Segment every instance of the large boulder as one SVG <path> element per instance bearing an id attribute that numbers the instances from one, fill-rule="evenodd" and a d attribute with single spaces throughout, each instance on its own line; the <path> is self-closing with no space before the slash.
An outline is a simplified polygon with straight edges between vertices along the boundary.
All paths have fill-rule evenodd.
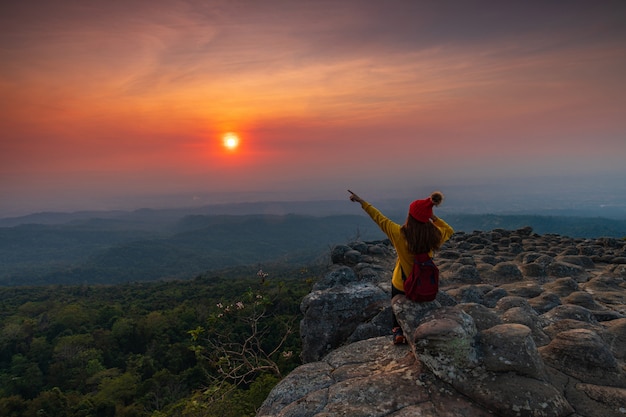
<path id="1" fill-rule="evenodd" d="M 332 352 L 320 361 L 307 364 L 299 367 L 274 388 L 257 413 L 257 417 L 303 417 L 360 416 L 364 417 L 389 416 L 399 417 L 440 415 L 474 417 L 493 417 L 492 413 L 479 405 L 475 404 L 440 380 L 425 372 L 407 346 L 393 346 L 388 337 L 380 337 L 347 345 Z"/>
<path id="2" fill-rule="evenodd" d="M 363 330 L 359 326 L 364 323 L 371 322 L 378 315 L 385 310 L 389 301 L 389 296 L 378 286 L 368 283 L 356 283 L 349 285 L 332 287 L 326 291 L 313 291 L 304 298 L 301 304 L 301 309 L 303 316 L 300 326 L 300 330 L 303 343 L 302 359 L 306 362 L 317 361 L 334 349 L 340 346 L 351 337 L 357 329 Z M 385 326 L 385 330 L 389 331 L 389 326 Z"/>

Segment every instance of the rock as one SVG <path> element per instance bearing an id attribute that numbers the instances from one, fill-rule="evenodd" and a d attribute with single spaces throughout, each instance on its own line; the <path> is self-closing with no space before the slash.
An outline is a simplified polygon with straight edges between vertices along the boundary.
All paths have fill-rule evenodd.
<path id="1" fill-rule="evenodd" d="M 358 341 L 376 337 L 390 333 L 390 327 L 389 325 L 392 321 L 392 310 L 391 306 L 387 306 L 371 319 L 371 320 L 358 324 L 356 328 L 351 335 L 347 338 L 346 343 L 352 343 Z"/>
<path id="2" fill-rule="evenodd" d="M 328 273 L 313 286 L 313 291 L 319 291 L 329 289 L 338 286 L 345 286 L 349 284 L 353 283 L 357 281 L 357 277 L 353 269 L 346 266 L 340 266 L 335 268 Z"/>
<path id="3" fill-rule="evenodd" d="M 349 265 L 355 265 L 359 263 L 362 259 L 363 257 L 361 252 L 357 250 L 352 249 L 347 251 L 344 254 L 344 258 L 345 262 Z"/>
<path id="4" fill-rule="evenodd" d="M 522 279 L 523 275 L 516 263 L 512 262 L 501 262 L 493 267 L 493 274 L 497 276 L 497 280 L 500 282 L 514 282 Z"/>
<path id="5" fill-rule="evenodd" d="M 368 251 L 367 253 L 374 255 L 389 255 L 390 253 L 389 247 L 381 243 L 378 244 L 375 244 L 368 247 Z"/>
<path id="6" fill-rule="evenodd" d="M 478 331 L 485 330 L 497 325 L 502 324 L 502 319 L 494 312 L 490 309 L 481 304 L 473 303 L 469 303 L 465 304 L 459 304 L 459 308 L 460 308 L 466 313 L 470 315 L 474 321 Z"/>
<path id="7" fill-rule="evenodd" d="M 609 268 L 610 272 L 616 276 L 624 278 L 626 278 L 626 262 L 623 263 L 625 264 L 617 265 L 613 265 Z"/>
<path id="8" fill-rule="evenodd" d="M 563 256 L 559 256 L 555 258 L 556 261 L 570 264 L 577 265 L 584 268 L 594 268 L 595 264 L 591 258 L 587 256 L 581 255 L 567 255 Z"/>
<path id="9" fill-rule="evenodd" d="M 461 254 L 459 251 L 447 250 L 442 250 L 437 254 L 437 258 L 440 259 L 456 259 L 460 258 Z"/>
<path id="10" fill-rule="evenodd" d="M 472 318 L 460 308 L 456 307 L 445 307 L 431 310 L 421 321 L 413 333 L 407 333 L 409 342 L 417 356 L 432 372 L 443 380 L 454 385 L 465 380 L 463 376 L 455 373 L 454 369 L 471 366 L 477 361 L 477 353 L 474 343 L 474 339 L 477 333 L 476 327 Z M 406 317 L 401 317 L 402 311 L 395 311 L 401 324 Z M 403 324 L 412 329 L 407 320 Z"/>
<path id="11" fill-rule="evenodd" d="M 536 260 L 543 256 L 543 254 L 538 252 L 530 251 L 529 252 L 525 252 L 516 258 L 517 260 L 523 264 L 526 264 L 535 263 Z"/>
<path id="12" fill-rule="evenodd" d="M 582 383 L 577 383 L 574 388 L 569 390 L 570 394 L 569 398 L 576 404 L 576 408 L 580 415 L 611 417 L 623 417 L 626 413 L 626 389 Z"/>
<path id="13" fill-rule="evenodd" d="M 455 299 L 459 303 L 480 303 L 483 299 L 484 294 L 476 286 L 472 285 L 468 285 L 455 289 L 451 291 L 446 292 Z"/>
<path id="14" fill-rule="evenodd" d="M 257 415 L 266 416 L 276 416 L 278 411 L 284 409 L 293 403 L 303 398 L 308 396 L 312 393 L 324 391 L 334 382 L 331 373 L 333 369 L 327 362 L 312 362 L 298 367 L 283 379 L 280 384 L 276 386 L 268 397 L 264 402 Z M 286 416 L 291 414 L 285 413 Z"/>
<path id="15" fill-rule="evenodd" d="M 490 308 L 494 308 L 500 300 L 508 295 L 507 291 L 501 288 L 494 288 L 494 289 L 485 294 L 483 301 L 484 305 Z"/>
<path id="16" fill-rule="evenodd" d="M 541 346 L 549 343 L 550 339 L 541 328 L 543 327 L 538 314 L 529 306 L 524 306 L 522 307 L 514 307 L 507 310 L 502 314 L 502 320 L 506 323 L 511 323 L 520 324 L 528 327 L 532 332 L 536 345 Z"/>
<path id="17" fill-rule="evenodd" d="M 500 324 L 485 330 L 480 333 L 480 344 L 482 348 L 483 362 L 485 367 L 488 371 L 501 372 L 514 372 L 537 379 L 545 380 L 544 368 L 542 360 L 532 337 L 530 328 L 520 324 Z"/>
<path id="18" fill-rule="evenodd" d="M 555 277 L 581 277 L 582 280 L 586 277 L 584 268 L 577 265 L 561 262 L 556 261 L 547 266 L 547 271 L 548 275 Z"/>
<path id="19" fill-rule="evenodd" d="M 597 324 L 595 317 L 591 311 L 583 307 L 575 305 L 561 305 L 556 307 L 548 312 L 540 316 L 544 327 L 548 325 L 564 319 L 570 319 L 593 324 Z"/>
<path id="20" fill-rule="evenodd" d="M 547 382 L 510 373 L 495 373 L 487 378 L 479 379 L 473 384 L 469 384 L 465 394 L 474 399 L 488 409 L 494 411 L 495 415 L 506 417 L 512 416 L 529 417 L 561 417 L 572 416 L 574 410 L 563 395 L 554 387 Z M 465 416 L 461 413 L 454 416 Z"/>
<path id="21" fill-rule="evenodd" d="M 542 357 L 547 363 L 565 374 L 584 382 L 601 385 L 605 384 L 617 387 L 626 388 L 626 378 L 606 343 L 594 331 L 585 329 L 574 329 L 557 334 L 550 344 L 539 349 Z"/>
<path id="22" fill-rule="evenodd" d="M 361 323 L 368 322 L 386 309 L 389 296 L 380 288 L 369 283 L 363 283 L 344 286 L 334 287 L 325 292 L 313 291 L 304 298 L 301 307 L 303 318 L 300 325 L 303 342 L 302 358 L 305 362 L 316 361 L 332 350 L 342 345 L 357 329 Z"/>
<path id="23" fill-rule="evenodd" d="M 565 297 L 574 292 L 579 290 L 578 283 L 570 277 L 560 278 L 552 282 L 544 284 L 544 290 L 546 290 L 561 297 Z"/>
<path id="24" fill-rule="evenodd" d="M 476 266 L 472 265 L 457 264 L 458 266 L 455 272 L 451 273 L 450 278 L 451 278 L 460 282 L 469 284 L 481 282 L 480 274 Z"/>
<path id="25" fill-rule="evenodd" d="M 543 277 L 547 275 L 547 271 L 546 267 L 538 263 L 531 263 L 527 264 L 524 264 L 520 266 L 522 273 L 525 277 Z"/>
<path id="26" fill-rule="evenodd" d="M 583 289 L 593 295 L 596 301 L 606 306 L 614 306 L 616 310 L 622 314 L 626 314 L 626 283 L 623 277 L 618 277 L 601 275 L 590 280 L 583 285 L 582 284 Z"/>
<path id="27" fill-rule="evenodd" d="M 543 254 L 533 262 L 542 266 L 546 267 L 552 263 L 554 262 L 554 257 L 551 256 L 546 254 Z"/>
<path id="28" fill-rule="evenodd" d="M 458 410 L 459 415 L 470 417 L 487 417 L 493 415 L 439 381 L 424 374 L 407 346 L 392 346 L 389 337 L 380 337 L 351 344 L 333 351 L 322 360 L 299 367 L 274 388 L 257 413 L 258 417 L 386 416 L 409 416 L 442 412 L 447 413 L 451 410 Z"/>
<path id="29" fill-rule="evenodd" d="M 544 333 L 548 335 L 552 341 L 559 333 L 577 329 L 585 329 L 593 331 L 598 334 L 602 334 L 604 330 L 603 327 L 598 324 L 594 324 L 571 319 L 561 319 L 543 328 Z"/>
<path id="30" fill-rule="evenodd" d="M 355 241 L 357 242 L 353 242 L 349 245 L 351 249 L 357 251 L 362 254 L 368 254 L 370 251 L 370 247 L 374 246 L 372 245 L 368 245 L 367 243 L 359 241 Z"/>
<path id="31" fill-rule="evenodd" d="M 581 291 L 577 291 L 572 293 L 563 299 L 564 303 L 569 304 L 577 305 L 585 308 L 589 310 L 595 310 L 604 309 L 601 305 L 597 303 L 589 293 Z"/>
<path id="32" fill-rule="evenodd" d="M 543 292 L 543 293 L 535 297 L 528 300 L 529 305 L 537 312 L 541 314 L 545 313 L 562 304 L 560 297 L 556 294 L 548 292 Z"/>
<path id="33" fill-rule="evenodd" d="M 529 303 L 527 299 L 519 296 L 507 296 L 502 298 L 496 303 L 495 308 L 497 311 L 504 312 L 512 308 L 517 307 L 521 307 L 528 311 L 533 310 Z"/>
<path id="34" fill-rule="evenodd" d="M 442 308 L 441 303 L 437 300 L 430 302 L 425 302 L 419 303 L 410 301 L 400 294 L 392 299 L 392 308 L 396 317 L 403 329 L 409 329 L 413 330 L 417 328 L 424 318 L 428 316 L 433 311 Z M 407 331 L 406 336 L 409 337 L 410 335 Z"/>
<path id="35" fill-rule="evenodd" d="M 502 259 L 492 255 L 485 255 L 481 257 L 481 261 L 490 265 L 495 265 L 504 261 Z"/>
<path id="36" fill-rule="evenodd" d="M 522 297 L 526 299 L 536 297 L 540 295 L 544 292 L 543 288 L 535 282 L 529 281 L 523 281 L 510 284 L 504 284 L 499 287 L 505 290 L 512 296 L 517 296 Z"/>
<path id="37" fill-rule="evenodd" d="M 606 336 L 609 347 L 614 356 L 619 359 L 626 359 L 626 318 L 623 318 L 615 320 L 606 323 Z"/>
<path id="38" fill-rule="evenodd" d="M 331 251 L 331 259 L 334 265 L 335 264 L 339 264 L 343 262 L 344 260 L 344 256 L 346 252 L 353 249 L 346 245 L 335 245 Z"/>

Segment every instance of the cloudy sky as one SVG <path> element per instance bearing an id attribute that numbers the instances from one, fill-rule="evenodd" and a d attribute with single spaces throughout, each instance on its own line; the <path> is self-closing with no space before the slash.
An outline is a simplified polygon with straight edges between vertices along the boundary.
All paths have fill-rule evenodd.
<path id="1" fill-rule="evenodd" d="M 0 216 L 47 210 L 131 208 L 157 202 L 160 195 L 178 196 L 181 205 L 221 198 L 262 199 L 344 198 L 348 187 L 365 196 L 391 196 L 421 187 L 444 188 L 451 185 L 530 182 L 626 177 L 626 3 L 622 1 L 565 1 L 271 0 L 128 0 L 26 0 L 0 3 Z M 225 133 L 237 135 L 240 145 L 233 150 L 222 146 Z"/>

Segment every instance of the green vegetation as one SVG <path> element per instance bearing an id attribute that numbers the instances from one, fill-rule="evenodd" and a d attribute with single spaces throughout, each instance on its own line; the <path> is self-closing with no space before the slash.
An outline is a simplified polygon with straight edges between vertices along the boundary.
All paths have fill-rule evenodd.
<path id="1" fill-rule="evenodd" d="M 29 416 L 82 417 L 131 416 L 135 417 L 196 416 L 252 416 L 277 381 L 299 364 L 300 342 L 298 323 L 300 319 L 299 304 L 320 271 L 272 265 L 267 267 L 268 276 L 256 273 L 259 268 L 247 266 L 199 276 L 192 280 L 98 286 L 92 285 L 20 287 L 0 288 L 0 409 L 0 415 L 7 417 Z"/>

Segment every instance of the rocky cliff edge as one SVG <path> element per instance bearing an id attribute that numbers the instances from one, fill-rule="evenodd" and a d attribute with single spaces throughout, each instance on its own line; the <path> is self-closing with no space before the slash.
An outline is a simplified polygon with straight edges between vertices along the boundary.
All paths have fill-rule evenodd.
<path id="1" fill-rule="evenodd" d="M 442 416 L 625 417 L 626 410 L 626 242 L 615 239 L 575 239 L 554 235 L 536 235 L 529 227 L 513 231 L 496 229 L 490 232 L 456 233 L 435 257 L 441 271 L 441 290 L 436 300 L 429 303 L 414 303 L 399 295 L 390 301 L 390 277 L 396 255 L 388 241 L 358 242 L 335 247 L 332 252 L 333 265 L 302 302 L 303 365 L 296 369 L 274 388 L 258 412 L 257 417 L 296 417 L 365 416 L 369 417 Z M 408 338 L 408 345 L 393 346 L 390 333 L 392 308 Z"/>

